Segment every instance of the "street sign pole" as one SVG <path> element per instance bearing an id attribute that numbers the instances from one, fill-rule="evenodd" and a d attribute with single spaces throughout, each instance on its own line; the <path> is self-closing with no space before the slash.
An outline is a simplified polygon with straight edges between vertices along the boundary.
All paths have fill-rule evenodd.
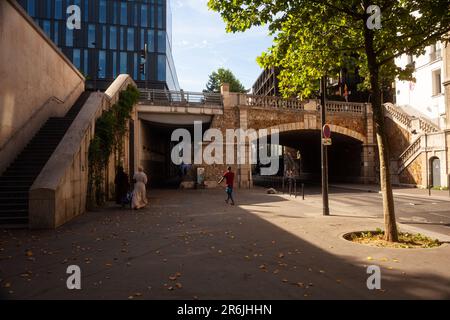
<path id="1" fill-rule="evenodd" d="M 323 216 L 330 216 L 329 204 L 328 187 L 328 166 L 327 147 L 324 142 L 324 132 L 323 128 L 325 127 L 326 123 L 326 85 L 327 77 L 323 76 L 321 79 L 321 119 L 322 123 L 321 138 L 321 150 L 322 172 L 322 186 L 323 208 Z"/>

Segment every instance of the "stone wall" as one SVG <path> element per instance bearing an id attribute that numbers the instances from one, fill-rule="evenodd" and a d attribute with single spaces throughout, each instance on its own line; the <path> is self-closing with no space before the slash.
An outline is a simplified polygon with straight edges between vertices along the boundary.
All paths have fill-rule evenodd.
<path id="1" fill-rule="evenodd" d="M 261 108 L 252 108 L 248 110 L 249 128 L 257 130 L 258 129 L 263 129 L 268 128 L 282 124 L 290 123 L 303 122 L 304 120 L 304 113 L 299 111 L 291 110 L 283 110 L 279 111 L 275 110 L 269 110 Z"/>
<path id="2" fill-rule="evenodd" d="M 385 120 L 385 127 L 387 139 L 389 146 L 390 155 L 391 159 L 397 160 L 402 153 L 408 148 L 411 142 L 411 133 L 406 130 L 398 125 L 392 120 L 386 117 Z"/>
<path id="3" fill-rule="evenodd" d="M 425 170 L 425 163 L 426 159 L 424 153 L 422 153 L 406 168 L 400 173 L 399 178 L 400 183 L 403 184 L 418 186 L 423 186 L 426 184 L 423 178 L 423 173 Z"/>
<path id="4" fill-rule="evenodd" d="M 25 12 L 15 0 L 2 0 L 0 4 L 0 175 L 27 144 L 49 117 L 64 115 L 84 90 L 84 78 L 81 74 Z"/>

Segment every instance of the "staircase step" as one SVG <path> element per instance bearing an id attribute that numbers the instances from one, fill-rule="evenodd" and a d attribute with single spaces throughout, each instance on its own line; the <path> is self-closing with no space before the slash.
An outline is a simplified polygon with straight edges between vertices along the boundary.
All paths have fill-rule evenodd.
<path id="1" fill-rule="evenodd" d="M 11 210 L 15 211 L 20 210 L 27 210 L 28 208 L 28 201 L 25 201 L 21 203 L 12 202 L 10 203 L 0 203 L 0 216 L 5 212 L 10 212 Z"/>
<path id="2" fill-rule="evenodd" d="M 14 194 L 6 195 L 4 195 L 0 194 L 0 204 L 9 203 L 9 202 L 14 203 L 19 203 L 28 202 L 28 194 L 27 194 L 23 196 L 18 196 Z"/>
<path id="3" fill-rule="evenodd" d="M 25 217 L 25 215 L 19 215 L 17 216 L 13 214 L 14 215 L 4 216 L 0 216 L 0 225 L 5 228 L 26 228 L 28 225 L 28 213 Z"/>
<path id="4" fill-rule="evenodd" d="M 20 154 L 16 157 L 15 161 L 11 164 L 0 178 L 0 224 L 3 227 L 26 227 L 28 223 L 28 204 L 29 190 L 35 180 L 57 147 L 76 117 L 91 93 L 85 91 L 77 100 L 65 116 L 59 118 L 55 117 L 49 118 Z"/>

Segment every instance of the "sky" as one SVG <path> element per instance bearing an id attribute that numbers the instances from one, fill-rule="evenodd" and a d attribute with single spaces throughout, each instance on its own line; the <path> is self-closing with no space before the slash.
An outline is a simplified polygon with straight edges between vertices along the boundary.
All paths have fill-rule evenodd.
<path id="1" fill-rule="evenodd" d="M 243 33 L 229 34 L 225 33 L 225 24 L 218 13 L 209 10 L 207 6 L 207 0 L 171 0 L 172 9 L 173 41 L 172 48 L 174 60 L 181 88 L 186 91 L 200 92 L 205 89 L 208 77 L 211 73 L 221 67 L 230 69 L 246 88 L 250 89 L 262 70 L 256 62 L 257 57 L 271 46 L 273 40 L 268 34 L 266 27 L 253 28 Z"/>

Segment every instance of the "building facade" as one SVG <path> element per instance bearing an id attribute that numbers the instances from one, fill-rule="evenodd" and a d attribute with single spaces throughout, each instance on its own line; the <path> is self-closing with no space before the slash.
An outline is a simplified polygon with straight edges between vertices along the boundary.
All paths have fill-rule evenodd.
<path id="1" fill-rule="evenodd" d="M 396 61 L 397 65 L 403 67 L 413 63 L 414 68 L 414 77 L 417 81 L 396 81 L 396 104 L 401 107 L 407 108 L 409 111 L 416 112 L 427 117 L 442 129 L 446 127 L 446 108 L 444 84 L 444 45 L 439 42 L 426 48 L 426 54 L 417 57 L 409 55 L 404 55 Z"/>
<path id="2" fill-rule="evenodd" d="M 275 68 L 268 68 L 263 71 L 255 82 L 252 88 L 252 92 L 254 95 L 273 96 L 280 96 L 279 83 L 278 79 L 279 71 Z"/>
<path id="3" fill-rule="evenodd" d="M 127 1 L 109 0 L 17 0 L 28 13 L 61 50 L 87 78 L 87 86 L 92 88 L 105 89 L 120 74 L 125 73 L 131 75 L 139 87 L 146 87 L 159 89 L 180 90 L 172 55 L 172 24 L 170 0 L 131 0 Z M 81 29 L 72 29 L 67 27 L 68 19 L 75 13 L 68 8 L 73 5 L 80 7 Z M 144 66 L 145 74 L 141 72 L 141 54 L 147 44 L 147 59 Z"/>

